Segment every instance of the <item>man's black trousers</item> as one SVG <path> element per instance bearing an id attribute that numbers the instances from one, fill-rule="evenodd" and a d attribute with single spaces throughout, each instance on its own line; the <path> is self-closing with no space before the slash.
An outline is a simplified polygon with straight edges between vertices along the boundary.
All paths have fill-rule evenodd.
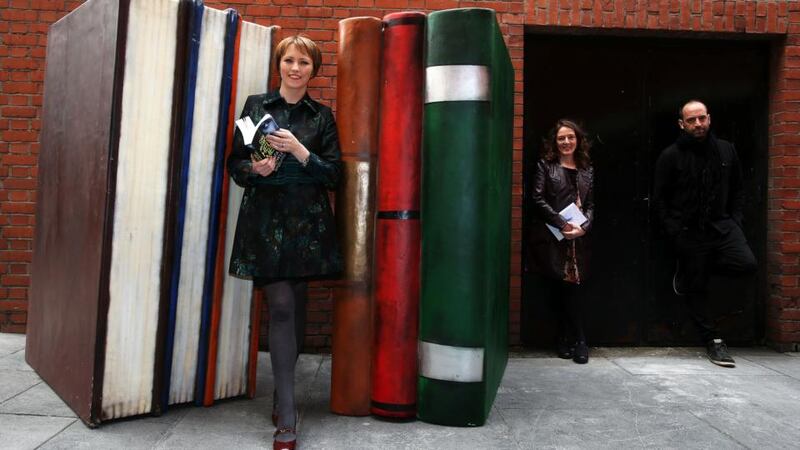
<path id="1" fill-rule="evenodd" d="M 712 273 L 728 277 L 751 279 L 757 267 L 756 260 L 740 227 L 728 218 L 718 227 L 709 226 L 705 231 L 686 230 L 674 240 L 678 258 L 677 286 L 680 291 L 685 294 L 692 317 L 698 326 L 705 342 L 718 337 L 715 325 L 715 318 L 711 311 L 710 293 L 708 291 L 709 277 Z M 742 292 L 750 292 L 749 288 Z M 724 231 L 719 231 L 721 227 Z"/>

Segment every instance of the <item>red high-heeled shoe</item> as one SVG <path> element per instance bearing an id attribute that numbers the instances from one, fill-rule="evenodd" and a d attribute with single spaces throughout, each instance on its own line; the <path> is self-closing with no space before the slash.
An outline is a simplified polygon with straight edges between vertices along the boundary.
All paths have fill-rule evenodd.
<path id="1" fill-rule="evenodd" d="M 284 427 L 286 428 L 281 428 L 275 431 L 274 436 L 273 446 L 273 450 L 295 450 L 296 446 L 296 433 L 295 429 L 288 427 Z M 286 434 L 291 433 L 295 435 L 295 438 L 289 441 L 278 441 L 277 437 L 282 434 Z"/>

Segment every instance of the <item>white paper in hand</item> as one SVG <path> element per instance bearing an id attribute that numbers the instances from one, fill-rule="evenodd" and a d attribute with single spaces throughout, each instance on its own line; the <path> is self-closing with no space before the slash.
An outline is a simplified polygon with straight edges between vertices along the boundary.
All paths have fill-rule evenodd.
<path id="1" fill-rule="evenodd" d="M 558 213 L 568 222 L 576 226 L 580 226 L 587 222 L 588 218 L 581 212 L 577 205 L 573 202 L 571 203 L 561 211 Z M 564 236 L 559 229 L 548 224 L 546 224 L 548 228 L 558 241 L 564 240 Z"/>

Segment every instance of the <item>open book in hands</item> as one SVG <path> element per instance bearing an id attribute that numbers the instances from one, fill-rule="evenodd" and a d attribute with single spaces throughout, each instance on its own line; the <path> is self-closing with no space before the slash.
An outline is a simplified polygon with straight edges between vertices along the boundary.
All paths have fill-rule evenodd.
<path id="1" fill-rule="evenodd" d="M 574 226 L 580 226 L 587 222 L 588 218 L 584 215 L 575 203 L 571 203 L 561 211 L 559 213 L 566 221 Z M 548 228 L 558 241 L 564 240 L 564 236 L 559 229 L 549 224 L 546 224 Z"/>
<path id="2" fill-rule="evenodd" d="M 244 143 L 246 146 L 251 145 L 257 131 L 262 127 L 262 134 L 269 134 L 279 129 L 278 124 L 270 114 L 265 114 L 255 126 L 249 116 L 236 120 L 235 123 L 242 134 Z"/>
<path id="3" fill-rule="evenodd" d="M 237 120 L 235 123 L 240 130 L 242 134 L 244 144 L 251 152 L 255 160 L 259 161 L 267 157 L 276 157 L 276 171 L 285 156 L 283 152 L 276 151 L 269 143 L 266 139 L 267 135 L 279 130 L 278 124 L 270 114 L 265 114 L 255 126 L 249 116 Z M 257 134 L 259 137 L 258 141 L 255 145 L 253 141 Z"/>

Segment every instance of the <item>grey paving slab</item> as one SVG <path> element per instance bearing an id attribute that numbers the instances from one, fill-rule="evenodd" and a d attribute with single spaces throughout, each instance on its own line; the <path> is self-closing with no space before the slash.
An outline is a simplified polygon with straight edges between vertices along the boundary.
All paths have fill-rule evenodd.
<path id="1" fill-rule="evenodd" d="M 516 359 L 510 360 L 495 403 L 498 408 L 572 408 L 578 405 L 590 409 L 604 409 L 622 404 L 644 406 L 661 406 L 662 402 L 657 399 L 652 385 L 646 381 L 633 375 L 614 364 L 602 358 L 591 358 L 587 365 L 579 365 L 569 360 L 550 358 L 548 359 Z"/>
<path id="2" fill-rule="evenodd" d="M 785 358 L 789 356 L 793 355 L 793 353 L 785 353 L 779 352 L 771 348 L 767 347 L 750 347 L 742 348 L 732 347 L 728 349 L 734 354 L 740 357 L 768 357 Z"/>
<path id="3" fill-rule="evenodd" d="M 609 358 L 614 363 L 634 375 L 650 375 L 669 374 L 673 375 L 700 374 L 730 374 L 743 376 L 756 375 L 774 375 L 775 372 L 765 367 L 742 358 L 737 359 L 735 368 L 722 367 L 710 363 L 704 352 L 698 351 L 698 355 L 690 356 L 672 356 L 668 358 L 661 356 L 640 356 Z M 732 351 L 734 359 L 736 354 Z"/>
<path id="4" fill-rule="evenodd" d="M 8 354 L 4 356 L 0 357 L 0 370 L 13 370 L 33 372 L 34 370 L 29 366 L 25 360 L 25 352 L 23 348 L 13 353 Z"/>
<path id="5" fill-rule="evenodd" d="M 326 358 L 323 362 L 318 375 L 312 388 L 303 399 L 300 426 L 300 436 L 302 448 L 315 449 L 369 449 L 382 448 L 405 449 L 431 448 L 442 449 L 465 449 L 480 448 L 513 449 L 518 447 L 502 417 L 494 409 L 484 427 L 472 428 L 460 428 L 439 426 L 418 421 L 406 422 L 383 421 L 370 416 L 362 417 L 349 417 L 330 414 L 328 404 L 328 394 L 330 387 L 330 359 Z"/>
<path id="6" fill-rule="evenodd" d="M 26 336 L 23 334 L 0 333 L 0 358 L 7 355 L 17 352 L 24 349 Z"/>
<path id="7" fill-rule="evenodd" d="M 749 405 L 753 407 L 770 408 L 781 410 L 786 414 L 792 414 L 800 418 L 800 381 L 777 374 L 768 376 L 706 375 L 669 375 L 651 376 L 645 377 L 651 382 L 658 385 L 663 395 L 673 395 L 674 400 L 691 405 L 697 404 L 704 407 Z"/>
<path id="8" fill-rule="evenodd" d="M 623 357 L 673 357 L 677 356 L 694 357 L 705 355 L 705 350 L 699 347 L 604 347 L 602 348 L 592 348 L 591 355 L 598 358 L 604 358 L 611 359 Z"/>
<path id="9" fill-rule="evenodd" d="M 1 404 L 29 389 L 42 381 L 34 372 L 25 371 L 0 369 L 0 404 Z"/>
<path id="10" fill-rule="evenodd" d="M 174 408 L 162 417 L 149 417 L 145 416 L 118 421 L 106 423 L 95 429 L 88 428 L 81 421 L 77 420 L 41 447 L 43 449 L 150 449 L 155 448 L 168 432 L 172 428 L 177 424 L 189 408 Z M 21 417 L 32 417 L 30 416 L 17 416 Z"/>
<path id="11" fill-rule="evenodd" d="M 637 448 L 694 448 L 725 449 L 744 448 L 741 444 L 688 412 L 672 408 L 630 408 L 626 407 L 608 408 L 602 412 L 577 406 L 572 409 L 510 409 L 502 410 L 502 414 L 512 430 L 520 448 L 604 449 Z"/>
<path id="12" fill-rule="evenodd" d="M 218 403 L 212 407 L 187 407 L 182 418 L 163 435 L 156 446 L 160 448 L 204 448 L 243 447 L 247 448 L 256 447 L 265 441 L 268 436 L 271 442 L 272 425 L 269 419 L 271 408 L 271 397 L 262 397 L 251 400 L 245 399 L 230 400 Z"/>
<path id="13" fill-rule="evenodd" d="M 750 448 L 797 448 L 797 444 L 800 440 L 800 430 L 798 426 L 800 415 L 800 382 L 792 378 L 778 375 L 765 376 L 703 375 L 663 375 L 646 377 L 653 383 L 659 385 L 665 395 L 671 396 L 671 401 L 681 405 L 686 410 Z"/>
<path id="14" fill-rule="evenodd" d="M 315 409 L 305 416 L 301 425 L 299 442 L 303 448 L 314 449 L 374 449 L 378 448 L 407 449 L 429 448 L 434 449 L 515 449 L 519 447 L 506 422 L 494 411 L 484 426 L 477 428 L 459 428 L 439 426 L 418 421 L 414 422 L 397 423 L 381 421 L 371 417 L 362 418 L 337 416 Z"/>
<path id="15" fill-rule="evenodd" d="M 70 425 L 75 419 L 56 417 L 46 417 L 4 414 L 0 413 L 0 449 L 33 449 L 38 447 Z"/>
<path id="16" fill-rule="evenodd" d="M 743 357 L 749 361 L 767 368 L 784 375 L 800 380 L 800 359 L 791 357 L 784 354 L 776 354 L 776 356 L 766 356 L 756 355 Z M 743 358 L 739 358 L 737 361 L 741 360 Z"/>
<path id="17" fill-rule="evenodd" d="M 800 445 L 800 430 L 798 430 L 798 414 L 788 415 L 778 414 L 774 411 L 766 411 L 760 408 L 726 408 L 698 408 L 693 413 L 699 418 L 749 448 L 756 449 L 797 449 Z"/>
<path id="18" fill-rule="evenodd" d="M 232 428 L 243 432 L 265 430 L 272 427 L 269 417 L 271 410 L 271 397 L 262 397 L 251 400 L 245 398 L 228 400 L 220 402 L 211 407 L 186 407 L 184 415 L 170 432 L 174 434 L 181 433 L 202 433 L 229 432 Z"/>
<path id="19" fill-rule="evenodd" d="M 231 431 L 223 432 L 209 432 L 189 434 L 182 434 L 172 435 L 167 439 L 157 444 L 154 448 L 159 449 L 254 449 L 272 449 L 272 430 L 265 430 L 258 431 L 237 431 L 233 434 Z"/>
<path id="20" fill-rule="evenodd" d="M 0 404 L 0 413 L 66 417 L 71 418 L 78 418 L 74 413 L 46 383 L 40 382 L 31 388 L 16 396 Z"/>
<path id="21" fill-rule="evenodd" d="M 220 402 L 212 408 L 190 408 L 182 419 L 158 444 L 158 448 L 266 448 L 271 445 L 273 428 L 270 419 L 272 404 L 273 386 L 269 353 L 259 353 L 256 398 L 252 400 L 242 399 L 233 399 Z M 299 406 L 302 412 L 304 406 L 302 402 L 318 375 L 322 361 L 325 357 L 318 355 L 301 355 L 296 365 L 296 389 Z M 231 429 L 237 429 L 236 436 L 232 438 Z"/>

